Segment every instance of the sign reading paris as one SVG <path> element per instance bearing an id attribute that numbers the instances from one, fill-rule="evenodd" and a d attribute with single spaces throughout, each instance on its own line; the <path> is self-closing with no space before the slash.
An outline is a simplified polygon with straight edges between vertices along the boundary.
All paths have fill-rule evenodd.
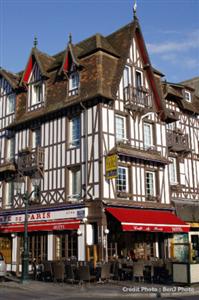
<path id="1" fill-rule="evenodd" d="M 117 176 L 118 161 L 118 157 L 115 153 L 114 155 L 110 155 L 106 157 L 106 179 L 110 179 L 118 177 Z"/>

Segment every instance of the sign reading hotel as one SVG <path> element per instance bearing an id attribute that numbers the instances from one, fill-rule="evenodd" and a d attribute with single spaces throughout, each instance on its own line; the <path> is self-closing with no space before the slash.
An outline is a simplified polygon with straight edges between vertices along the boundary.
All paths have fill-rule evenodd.
<path id="1" fill-rule="evenodd" d="M 115 153 L 114 155 L 110 155 L 106 157 L 106 179 L 112 179 L 117 177 L 118 161 L 118 157 Z"/>

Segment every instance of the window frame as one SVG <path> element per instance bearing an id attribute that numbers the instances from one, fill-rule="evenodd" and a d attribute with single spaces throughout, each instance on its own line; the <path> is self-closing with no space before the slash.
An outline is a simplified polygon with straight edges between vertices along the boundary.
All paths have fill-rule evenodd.
<path id="1" fill-rule="evenodd" d="M 8 181 L 7 183 L 6 181 L 5 196 L 5 202 L 4 204 L 5 208 L 9 208 L 13 207 L 14 189 L 14 181 Z"/>
<path id="2" fill-rule="evenodd" d="M 116 142 L 126 142 L 127 140 L 127 125 L 126 123 L 127 121 L 125 116 L 123 116 L 116 114 L 115 117 L 115 136 Z M 120 119 L 123 121 L 122 127 L 124 128 L 122 128 L 124 135 L 125 136 L 120 137 L 122 138 L 118 137 L 117 136 L 117 120 Z"/>
<path id="3" fill-rule="evenodd" d="M 130 84 L 131 86 L 131 67 L 129 65 L 125 65 L 123 73 L 123 88 L 127 88 Z M 126 72 L 127 76 L 126 78 L 125 74 Z"/>
<path id="4" fill-rule="evenodd" d="M 78 71 L 74 71 L 73 73 L 72 71 L 69 77 L 69 92 L 71 92 L 75 90 L 78 90 L 80 85 L 80 76 Z M 75 85 L 73 85 L 73 77 L 72 79 L 73 75 L 75 78 Z"/>
<path id="5" fill-rule="evenodd" d="M 184 92 L 184 97 L 187 102 L 191 103 L 192 99 L 192 95 L 190 91 L 186 90 Z M 188 97 L 185 96 L 188 95 Z"/>
<path id="6" fill-rule="evenodd" d="M 81 170 L 80 166 L 76 166 L 78 167 L 71 168 L 69 171 L 69 199 L 77 199 L 77 200 L 81 199 Z M 74 181 L 76 182 L 76 186 L 74 186 Z M 77 178 L 74 177 L 76 176 Z M 79 179 L 79 183 L 78 181 Z"/>
<path id="7" fill-rule="evenodd" d="M 137 90 L 141 90 L 143 86 L 143 72 L 140 70 L 136 69 L 135 72 L 135 86 Z M 136 84 L 138 83 L 137 76 L 137 74 L 140 74 L 140 78 L 141 80 L 140 85 Z"/>
<path id="8" fill-rule="evenodd" d="M 73 117 L 70 120 L 70 147 L 73 148 L 78 148 L 80 147 L 81 139 L 81 115 L 77 115 Z M 80 120 L 78 121 L 78 125 L 77 127 L 74 123 L 75 120 Z M 76 135 L 74 132 L 76 132 L 77 131 Z"/>
<path id="9" fill-rule="evenodd" d="M 178 184 L 177 167 L 177 159 L 174 157 L 169 157 L 170 161 L 172 160 L 172 163 L 169 164 L 169 183 L 172 185 L 174 185 Z M 172 177 L 171 175 L 171 171 L 175 173 L 174 174 L 173 178 Z M 171 168 L 173 165 L 173 170 L 171 170 Z M 172 180 L 172 179 L 174 178 L 174 180 Z"/>
<path id="10" fill-rule="evenodd" d="M 157 175 L 155 171 L 147 170 L 145 174 L 145 181 L 146 187 L 145 185 L 146 198 L 155 197 L 157 196 L 157 188 L 156 184 L 157 186 L 156 177 Z M 148 194 L 147 178 L 147 174 L 151 174 L 152 176 L 153 181 L 152 182 L 152 194 L 151 192 L 149 193 Z"/>
<path id="11" fill-rule="evenodd" d="M 129 180 L 128 175 L 129 175 L 128 171 L 128 167 L 120 166 L 118 166 L 116 182 L 116 191 L 119 193 L 128 193 L 129 191 Z M 120 179 L 119 176 L 120 176 L 119 171 L 120 170 L 125 170 L 125 179 L 123 178 Z M 125 181 L 126 183 L 124 186 L 124 183 L 119 184 L 119 180 L 121 181 Z M 119 187 L 121 186 L 121 187 L 125 186 L 125 188 L 123 189 L 124 188 L 120 189 Z"/>
<path id="12" fill-rule="evenodd" d="M 8 115 L 13 114 L 15 111 L 16 99 L 16 95 L 13 93 L 12 93 L 8 95 L 7 98 L 6 113 Z M 13 102 L 12 103 L 12 109 L 10 109 L 10 100 L 11 98 Z"/>
<path id="13" fill-rule="evenodd" d="M 154 130 L 153 128 L 153 124 L 146 122 L 144 122 L 143 125 L 143 143 L 144 149 L 148 149 L 152 147 L 154 147 L 154 138 L 153 134 Z M 148 126 L 150 129 L 150 144 L 146 144 L 145 131 L 145 126 Z"/>
<path id="14" fill-rule="evenodd" d="M 15 155 L 15 136 L 14 136 L 7 138 L 6 153 L 6 160 L 10 162 L 14 161 Z"/>
<path id="15" fill-rule="evenodd" d="M 41 146 L 41 127 L 37 127 L 39 128 L 36 128 L 32 130 L 32 148 L 42 147 Z M 38 139 L 37 135 L 39 132 L 39 142 L 38 144 Z"/>

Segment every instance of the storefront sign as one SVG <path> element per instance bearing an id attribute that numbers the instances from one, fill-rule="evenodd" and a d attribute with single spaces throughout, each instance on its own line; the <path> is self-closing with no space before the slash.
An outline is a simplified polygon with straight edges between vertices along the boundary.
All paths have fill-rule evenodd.
<path id="1" fill-rule="evenodd" d="M 118 156 L 116 155 L 111 155 L 106 157 L 106 178 L 109 179 L 116 178 L 117 176 L 118 160 Z"/>
<path id="2" fill-rule="evenodd" d="M 30 223 L 36 221 L 49 221 L 63 219 L 83 219 L 81 218 L 85 217 L 85 208 L 83 208 L 81 209 L 62 210 L 54 211 L 42 212 L 32 213 L 28 214 L 28 222 Z M 24 223 L 25 218 L 24 214 L 15 214 L 17 215 L 1 216 L 0 217 L 0 224 L 7 224 Z"/>

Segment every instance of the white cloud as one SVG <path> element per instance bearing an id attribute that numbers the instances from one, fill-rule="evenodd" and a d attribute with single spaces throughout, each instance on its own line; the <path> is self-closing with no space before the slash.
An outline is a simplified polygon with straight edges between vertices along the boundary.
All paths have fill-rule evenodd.
<path id="1" fill-rule="evenodd" d="M 196 29 L 190 33 L 182 39 L 177 41 L 178 40 L 173 41 L 169 41 L 161 43 L 148 43 L 147 45 L 148 49 L 151 54 L 163 54 L 171 52 L 183 52 L 188 51 L 192 49 L 199 49 L 199 29 Z"/>

